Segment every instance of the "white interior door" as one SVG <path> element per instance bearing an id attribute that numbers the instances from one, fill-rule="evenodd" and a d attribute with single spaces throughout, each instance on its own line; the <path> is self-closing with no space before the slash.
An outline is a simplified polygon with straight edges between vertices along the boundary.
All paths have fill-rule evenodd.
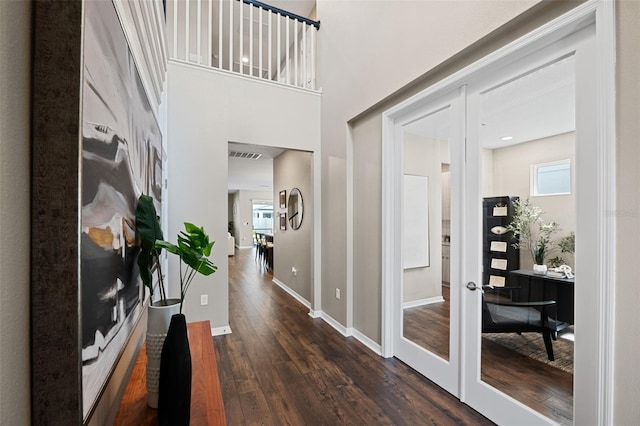
<path id="1" fill-rule="evenodd" d="M 483 250 L 483 197 L 519 196 L 521 201 L 531 196 L 530 203 L 544 210 L 557 209 L 545 222 L 555 221 L 577 234 L 574 269 L 577 270 L 575 285 L 574 411 L 581 404 L 589 411 L 594 387 L 580 361 L 586 360 L 598 351 L 597 330 L 587 312 L 581 310 L 581 299 L 586 306 L 597 306 L 599 260 L 592 255 L 597 251 L 593 230 L 598 229 L 596 215 L 591 213 L 598 211 L 598 201 L 593 190 L 593 170 L 597 170 L 596 139 L 594 125 L 596 107 L 594 98 L 593 25 L 523 58 L 483 74 L 468 84 L 467 112 L 467 160 L 465 181 L 464 260 L 463 273 L 466 288 L 462 299 L 462 400 L 499 424 L 556 424 L 557 420 L 540 413 L 531 407 L 536 405 L 521 396 L 515 397 L 485 381 L 483 346 L 489 344 L 482 338 L 482 291 L 476 289 L 487 283 L 483 276 L 487 263 L 483 257 L 494 255 Z M 552 164 L 554 160 L 571 159 L 570 189 L 562 194 L 542 195 L 534 193 L 534 163 Z M 525 248 L 521 248 L 519 269 L 532 269 L 532 261 Z M 526 188 L 518 193 L 510 193 L 517 187 L 518 176 L 526 176 Z M 520 138 L 519 128 L 530 127 L 531 121 L 538 124 L 530 130 L 532 133 Z M 563 151 L 565 138 L 573 144 L 568 151 Z M 559 92 L 562 99 L 549 102 Z M 544 377 L 550 384 L 554 377 Z M 563 421 L 579 420 L 574 416 Z M 561 233 L 552 236 L 556 240 L 561 237 Z M 545 129 L 555 129 L 547 135 Z M 530 126 L 518 125 L 527 121 Z"/>
<path id="2" fill-rule="evenodd" d="M 396 122 L 394 130 L 397 136 L 395 146 L 397 157 L 402 159 L 396 178 L 401 195 L 397 203 L 402 212 L 396 224 L 400 261 L 395 273 L 394 299 L 394 355 L 456 396 L 459 392 L 459 356 L 460 234 L 461 176 L 464 159 L 463 114 L 464 90 L 456 90 L 414 110 Z"/>

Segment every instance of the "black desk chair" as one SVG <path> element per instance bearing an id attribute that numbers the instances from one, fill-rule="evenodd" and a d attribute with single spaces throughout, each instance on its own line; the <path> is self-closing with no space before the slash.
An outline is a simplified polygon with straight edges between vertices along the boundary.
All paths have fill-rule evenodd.
<path id="1" fill-rule="evenodd" d="M 556 313 L 555 305 L 557 301 L 517 302 L 508 301 L 498 297 L 494 299 L 488 300 L 483 292 L 482 299 L 482 333 L 505 333 L 514 332 L 519 334 L 523 332 L 537 332 L 542 334 L 547 354 L 549 360 L 553 362 L 554 358 L 552 344 L 552 329 L 557 321 L 555 317 Z M 485 291 L 492 292 L 494 289 L 490 287 L 484 287 Z"/>

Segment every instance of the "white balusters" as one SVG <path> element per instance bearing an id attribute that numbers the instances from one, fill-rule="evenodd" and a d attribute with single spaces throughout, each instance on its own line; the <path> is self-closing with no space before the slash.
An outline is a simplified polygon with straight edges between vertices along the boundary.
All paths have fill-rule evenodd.
<path id="1" fill-rule="evenodd" d="M 302 87 L 306 88 L 308 87 L 307 82 L 307 62 L 308 58 L 307 53 L 307 40 L 306 36 L 307 32 L 307 26 L 303 23 L 302 38 L 302 48 L 303 68 Z"/>
<path id="2" fill-rule="evenodd" d="M 243 22 L 244 18 L 243 13 L 243 8 L 244 4 L 241 0 L 239 3 L 239 35 L 238 39 L 239 47 L 239 70 L 240 74 L 244 74 L 244 33 Z"/>
<path id="3" fill-rule="evenodd" d="M 270 9 L 268 12 L 268 74 L 267 78 L 271 80 L 272 78 L 272 12 Z"/>
<path id="4" fill-rule="evenodd" d="M 235 0 L 229 0 L 229 53 L 228 70 L 233 72 L 233 35 L 234 31 L 233 30 L 234 26 L 233 17 L 233 11 Z"/>
<path id="5" fill-rule="evenodd" d="M 315 90 L 316 88 L 315 81 L 316 83 L 316 62 L 315 64 L 316 54 L 315 50 L 316 48 L 316 31 L 311 30 L 311 37 L 310 49 L 311 69 L 311 84 L 310 89 Z"/>
<path id="6" fill-rule="evenodd" d="M 258 23 L 259 31 L 259 39 L 258 43 L 259 49 L 258 74 L 258 78 L 263 78 L 263 9 L 258 7 L 259 19 Z"/>
<path id="7" fill-rule="evenodd" d="M 280 82 L 281 80 L 281 57 L 282 59 L 281 50 L 281 23 L 283 19 L 281 18 L 277 18 L 277 54 L 276 58 L 277 70 L 277 77 L 276 81 Z"/>
<path id="8" fill-rule="evenodd" d="M 293 52 L 294 56 L 294 85 L 298 87 L 298 60 L 299 54 L 298 56 L 299 51 L 298 46 L 298 22 L 296 19 L 294 22 L 294 48 Z"/>
<path id="9" fill-rule="evenodd" d="M 201 54 L 201 0 L 197 0 L 197 26 L 196 24 L 197 31 L 196 46 L 197 57 L 197 61 L 198 63 L 202 63 Z"/>
<path id="10" fill-rule="evenodd" d="M 218 0 L 219 4 L 218 13 L 219 13 L 218 22 L 219 27 L 218 30 L 218 68 L 221 69 L 223 68 L 223 12 L 223 8 L 224 0 Z"/>
<path id="11" fill-rule="evenodd" d="M 253 6 L 249 6 L 249 60 L 249 75 L 253 77 L 253 26 L 254 28 L 253 21 L 253 14 L 254 8 Z"/>
<path id="12" fill-rule="evenodd" d="M 185 35 L 185 60 L 190 62 L 190 54 L 189 56 L 190 51 L 189 47 L 190 37 L 190 1 L 186 0 L 185 3 L 185 30 L 186 28 Z"/>
<path id="13" fill-rule="evenodd" d="M 286 42 L 285 46 L 286 56 L 286 62 L 285 60 L 286 68 L 285 83 L 290 85 L 290 68 L 291 70 L 290 61 L 290 19 L 288 15 L 285 20 L 286 26 Z"/>
<path id="14" fill-rule="evenodd" d="M 272 9 L 268 6 L 258 6 L 247 0 L 169 0 L 168 9 L 169 14 L 168 19 L 171 59 L 224 70 L 252 77 L 274 81 L 288 85 L 315 90 L 316 42 L 317 23 Z"/>
<path id="15" fill-rule="evenodd" d="M 178 44 L 178 29 L 177 31 L 178 25 L 178 1 L 174 0 L 173 9 L 173 58 L 177 58 L 178 56 L 178 52 L 177 48 Z"/>
<path id="16" fill-rule="evenodd" d="M 212 34 L 212 13 L 213 3 L 212 5 L 213 0 L 208 0 L 208 21 L 207 32 L 208 58 L 207 62 L 210 67 L 212 66 L 212 47 L 213 43 Z"/>

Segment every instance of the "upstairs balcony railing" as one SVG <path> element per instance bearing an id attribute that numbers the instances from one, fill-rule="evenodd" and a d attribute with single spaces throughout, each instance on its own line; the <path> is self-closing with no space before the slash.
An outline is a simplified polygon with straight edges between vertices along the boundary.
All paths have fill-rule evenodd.
<path id="1" fill-rule="evenodd" d="M 167 4 L 167 19 L 170 57 L 174 60 L 227 71 L 247 76 L 316 91 L 316 38 L 320 23 L 253 0 L 169 0 Z"/>

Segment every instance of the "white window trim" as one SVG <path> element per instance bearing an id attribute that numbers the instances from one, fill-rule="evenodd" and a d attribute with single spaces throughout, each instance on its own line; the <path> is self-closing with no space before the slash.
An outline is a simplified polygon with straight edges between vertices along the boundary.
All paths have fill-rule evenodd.
<path id="1" fill-rule="evenodd" d="M 572 185 L 573 181 L 571 173 L 572 169 L 571 159 L 564 159 L 555 161 L 542 163 L 532 164 L 530 167 L 530 196 L 533 197 L 553 196 L 562 195 L 570 195 L 572 192 Z M 569 164 L 570 175 L 570 179 L 569 192 L 564 192 L 544 194 L 538 194 L 537 183 L 537 170 L 541 167 L 545 167 L 557 165 L 561 164 Z"/>

